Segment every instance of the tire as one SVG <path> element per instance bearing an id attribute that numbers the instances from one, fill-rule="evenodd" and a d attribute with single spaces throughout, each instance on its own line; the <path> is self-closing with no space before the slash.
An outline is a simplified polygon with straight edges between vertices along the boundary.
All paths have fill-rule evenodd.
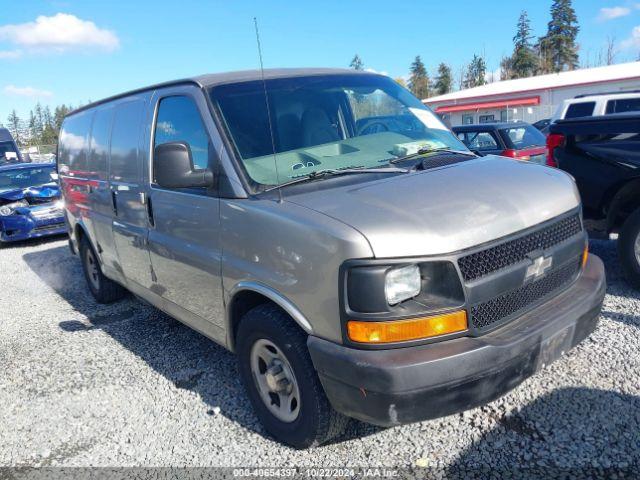
<path id="1" fill-rule="evenodd" d="M 618 253 L 622 270 L 628 282 L 635 288 L 640 290 L 640 251 L 636 255 L 636 241 L 640 249 L 640 208 L 629 216 L 625 222 L 621 230 L 618 241 Z"/>
<path id="2" fill-rule="evenodd" d="M 111 303 L 121 299 L 125 296 L 126 290 L 119 284 L 105 277 L 101 270 L 101 266 L 93 248 L 87 239 L 83 237 L 80 242 L 80 254 L 84 275 L 88 286 L 93 296 L 98 303 Z"/>
<path id="3" fill-rule="evenodd" d="M 259 419 L 267 431 L 279 441 L 295 448 L 302 449 L 320 445 L 342 433 L 347 425 L 348 419 L 334 410 L 327 399 L 311 360 L 306 344 L 307 336 L 284 311 L 272 304 L 263 304 L 254 308 L 244 315 L 239 326 L 236 339 L 240 375 L 249 398 Z M 254 347 L 258 352 L 270 344 L 277 349 L 277 354 L 284 357 L 286 371 L 293 376 L 293 382 L 284 382 L 294 386 L 293 398 L 298 391 L 297 414 L 291 413 L 292 409 L 284 408 L 284 414 L 296 417 L 282 420 L 271 409 L 279 407 L 268 407 L 263 399 L 264 387 L 261 391 L 259 378 L 264 377 L 255 366 Z M 273 365 L 278 359 L 274 357 L 271 369 Z"/>

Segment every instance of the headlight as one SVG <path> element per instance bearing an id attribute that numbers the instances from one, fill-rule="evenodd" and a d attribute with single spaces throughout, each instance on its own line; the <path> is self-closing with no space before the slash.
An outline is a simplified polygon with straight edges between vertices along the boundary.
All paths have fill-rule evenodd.
<path id="1" fill-rule="evenodd" d="M 417 265 L 411 265 L 389 270 L 386 275 L 384 288 L 386 299 L 389 305 L 394 305 L 419 295 L 421 290 L 421 283 L 420 270 Z"/>
<path id="2" fill-rule="evenodd" d="M 13 214 L 16 208 L 25 207 L 29 205 L 27 201 L 21 200 L 22 201 L 15 202 L 1 206 L 0 209 L 0 216 L 8 216 Z"/>
<path id="3" fill-rule="evenodd" d="M 455 309 L 464 305 L 465 299 L 461 281 L 453 262 L 446 260 L 429 259 L 422 262 L 410 263 L 399 262 L 389 264 L 384 261 L 350 260 L 344 269 L 344 289 L 345 295 L 344 300 L 345 314 L 352 320 L 359 319 L 382 320 L 415 317 Z"/>
<path id="4" fill-rule="evenodd" d="M 61 210 L 64 209 L 64 201 L 63 199 L 59 199 L 54 202 L 54 207 Z"/>

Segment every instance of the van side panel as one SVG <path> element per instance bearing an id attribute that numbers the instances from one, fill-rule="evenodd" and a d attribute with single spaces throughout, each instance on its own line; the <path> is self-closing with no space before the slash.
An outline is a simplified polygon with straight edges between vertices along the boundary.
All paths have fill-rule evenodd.
<path id="1" fill-rule="evenodd" d="M 62 196 L 66 206 L 66 216 L 72 234 L 75 230 L 79 223 L 88 235 L 93 236 L 93 228 L 90 209 L 89 198 L 94 180 L 87 161 L 88 156 L 90 131 L 95 110 L 86 110 L 66 118 L 62 126 L 59 138 L 58 157 L 58 170 Z M 76 243 L 78 238 L 71 237 Z"/>
<path id="2" fill-rule="evenodd" d="M 96 108 L 90 135 L 88 160 L 89 170 L 95 173 L 90 189 L 88 202 L 92 227 L 93 239 L 96 252 L 100 258 L 104 274 L 121 282 L 125 281 L 118 268 L 118 260 L 112 232 L 113 208 L 108 177 L 108 166 L 111 132 L 113 121 L 113 106 L 108 104 Z"/>
<path id="3" fill-rule="evenodd" d="M 109 175 L 111 199 L 114 209 L 114 216 L 112 226 L 113 236 L 119 264 L 127 283 L 134 282 L 145 288 L 151 288 L 151 269 L 147 245 L 148 229 L 148 217 L 145 198 L 147 189 L 142 176 L 142 166 L 146 161 L 146 149 L 144 145 L 145 130 L 143 120 L 150 94 L 142 94 L 132 97 L 128 97 L 115 104 L 113 125 L 111 135 Z"/>

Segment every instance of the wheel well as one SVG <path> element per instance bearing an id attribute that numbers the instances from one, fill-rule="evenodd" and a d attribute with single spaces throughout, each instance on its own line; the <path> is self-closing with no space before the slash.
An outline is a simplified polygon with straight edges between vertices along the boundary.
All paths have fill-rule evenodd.
<path id="1" fill-rule="evenodd" d="M 74 235 L 79 248 L 81 241 L 84 237 L 86 234 L 84 230 L 81 226 L 80 224 L 76 224 L 74 231 Z"/>
<path id="2" fill-rule="evenodd" d="M 620 229 L 629 216 L 640 207 L 640 197 L 637 193 L 637 188 L 640 187 L 640 180 L 636 179 L 629 182 L 619 189 L 611 201 L 607 217 L 607 222 L 609 231 L 616 231 Z"/>
<path id="3" fill-rule="evenodd" d="M 231 329 L 231 337 L 230 339 L 235 349 L 237 329 L 243 316 L 250 310 L 259 305 L 268 303 L 275 304 L 271 299 L 257 292 L 250 290 L 245 290 L 236 294 L 233 298 L 229 310 L 230 317 L 229 321 L 229 325 Z"/>
<path id="4" fill-rule="evenodd" d="M 230 329 L 229 342 L 230 340 L 230 347 L 233 351 L 235 348 L 237 331 L 243 316 L 252 309 L 260 305 L 269 304 L 273 305 L 284 312 L 290 317 L 292 316 L 287 312 L 275 301 L 261 293 L 251 290 L 243 290 L 236 294 L 231 301 L 229 309 L 229 320 L 228 324 Z M 304 332 L 304 330 L 292 317 L 290 322 Z"/>

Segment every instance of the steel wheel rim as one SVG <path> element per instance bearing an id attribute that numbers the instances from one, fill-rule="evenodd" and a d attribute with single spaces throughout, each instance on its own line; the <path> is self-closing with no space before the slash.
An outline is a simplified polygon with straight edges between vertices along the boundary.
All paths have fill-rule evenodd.
<path id="1" fill-rule="evenodd" d="M 87 274 L 89 281 L 96 290 L 98 290 L 100 281 L 99 276 L 99 272 L 97 262 L 91 250 L 87 248 L 85 256 L 85 262 Z"/>
<path id="2" fill-rule="evenodd" d="M 253 344 L 250 356 L 251 372 L 260 397 L 267 409 L 277 418 L 286 423 L 291 423 L 298 418 L 301 405 L 299 388 L 292 368 L 287 358 L 274 343 L 266 339 L 260 339 Z"/>
<path id="3" fill-rule="evenodd" d="M 636 261 L 639 265 L 640 263 L 640 232 L 638 232 L 637 237 L 636 235 L 634 246 L 634 250 Z"/>

